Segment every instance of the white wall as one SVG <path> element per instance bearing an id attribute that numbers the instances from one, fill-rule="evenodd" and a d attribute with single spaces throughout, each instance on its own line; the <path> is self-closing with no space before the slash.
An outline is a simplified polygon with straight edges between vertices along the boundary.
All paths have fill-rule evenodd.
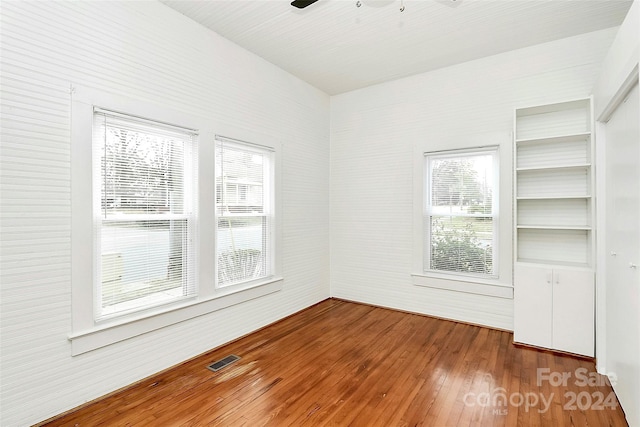
<path id="1" fill-rule="evenodd" d="M 602 160 L 599 165 L 599 171 L 596 177 L 596 192 L 601 195 L 606 187 L 605 183 L 606 171 L 606 129 L 604 124 L 631 87 L 630 78 L 637 78 L 637 70 L 640 59 L 640 1 L 636 0 L 632 5 L 608 51 L 603 62 L 601 72 L 596 81 L 593 89 L 595 110 L 595 117 L 597 121 L 598 141 L 596 148 L 596 157 Z M 596 321 L 596 355 L 598 363 L 598 371 L 604 373 L 608 371 L 607 362 L 607 348 L 606 344 L 607 316 L 606 306 L 607 302 L 606 271 L 609 255 L 606 251 L 606 235 L 602 233 L 597 233 L 597 248 L 596 297 L 597 305 L 596 312 L 597 316 Z M 599 197 L 597 201 L 597 228 L 604 231 L 606 223 L 607 205 L 604 197 Z"/>
<path id="2" fill-rule="evenodd" d="M 638 84 L 638 68 L 640 60 L 640 1 L 636 0 L 632 5 L 613 42 L 604 60 L 601 72 L 593 88 L 598 134 L 597 157 L 600 161 L 597 179 L 597 193 L 601 195 L 597 200 L 598 223 L 597 246 L 597 291 L 596 346 L 597 368 L 600 373 L 616 375 L 617 381 L 613 385 L 631 426 L 640 425 L 640 412 L 637 404 L 640 400 L 640 362 L 637 358 L 640 328 L 639 324 L 640 314 L 637 309 L 640 302 L 640 296 L 637 290 L 639 276 L 627 267 L 633 252 L 620 236 L 633 236 L 637 230 L 637 224 L 619 221 L 613 226 L 615 218 L 629 212 L 615 208 L 613 202 L 618 195 L 604 194 L 605 190 L 617 184 L 606 180 L 634 172 L 640 163 L 640 158 L 634 162 L 633 157 L 627 156 L 625 169 L 621 167 L 610 154 L 624 148 L 630 153 L 637 152 L 637 147 L 628 144 L 630 139 L 638 140 L 632 131 L 637 128 L 640 117 L 630 118 L 625 124 L 622 112 L 624 105 L 617 109 L 632 87 Z M 633 182 L 626 189 L 624 202 L 630 210 L 633 206 Z M 612 113 L 618 114 L 617 123 L 606 124 Z M 621 248 L 628 249 L 614 258 L 608 252 L 620 252 Z M 617 133 L 613 130 L 621 127 L 622 131 Z"/>
<path id="3" fill-rule="evenodd" d="M 333 97 L 330 117 L 328 96 L 156 2 L 1 2 L 2 70 L 2 192 L 1 349 L 2 355 L 1 426 L 25 425 L 40 421 L 184 360 L 328 297 L 330 278 L 333 296 L 511 329 L 512 301 L 411 285 L 413 146 L 427 139 L 441 144 L 444 139 L 460 144 L 478 134 L 511 131 L 513 107 L 587 96 L 615 31 L 611 29 L 507 53 Z M 81 85 L 162 105 L 279 138 L 283 144 L 284 290 L 273 294 L 72 358 L 67 335 L 71 330 L 70 236 L 70 84 Z M 511 156 L 510 141 L 501 141 L 503 159 Z M 329 277 L 329 236 L 332 246 Z"/>
<path id="4" fill-rule="evenodd" d="M 1 426 L 22 426 L 38 422 L 180 362 L 329 297 L 329 96 L 196 24 L 158 2 L 116 2 L 2 2 L 2 269 L 1 273 L 2 357 Z M 70 84 L 98 89 L 200 116 L 279 139 L 283 148 L 283 291 L 74 357 L 67 337 L 71 329 L 70 233 Z"/>
<path id="5" fill-rule="evenodd" d="M 413 147 L 430 143 L 434 150 L 478 145 L 477 141 L 495 133 L 502 163 L 502 180 L 507 180 L 507 189 L 511 188 L 511 172 L 512 144 L 510 136 L 514 108 L 589 96 L 604 56 L 617 30 L 608 29 L 501 54 L 332 97 L 331 104 L 331 295 L 337 297 L 512 330 L 513 300 L 412 285 L 410 274 L 415 272 L 412 263 L 412 213 Z M 511 213 L 509 208 L 501 212 L 503 234 L 510 236 L 499 249 L 510 253 Z M 511 198 L 510 191 L 502 191 L 503 197 Z M 500 280 L 511 281 L 509 273 Z"/>

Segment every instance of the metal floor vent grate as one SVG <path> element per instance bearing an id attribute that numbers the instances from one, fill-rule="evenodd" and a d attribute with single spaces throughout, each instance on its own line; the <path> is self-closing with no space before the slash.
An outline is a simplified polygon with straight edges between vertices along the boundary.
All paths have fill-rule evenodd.
<path id="1" fill-rule="evenodd" d="M 206 367 L 209 369 L 214 372 L 219 370 L 232 363 L 233 363 L 241 358 L 240 357 L 232 354 L 220 360 L 215 362 L 208 366 Z"/>

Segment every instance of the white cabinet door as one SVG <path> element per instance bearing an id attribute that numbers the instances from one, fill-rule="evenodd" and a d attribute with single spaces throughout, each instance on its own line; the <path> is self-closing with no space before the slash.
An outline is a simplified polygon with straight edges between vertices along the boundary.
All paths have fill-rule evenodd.
<path id="1" fill-rule="evenodd" d="M 514 293 L 514 341 L 516 342 L 554 349 L 594 357 L 594 273 L 588 270 L 553 268 L 542 266 L 529 266 L 516 263 L 515 268 Z"/>
<path id="2" fill-rule="evenodd" d="M 552 348 L 559 350 L 594 357 L 594 276 L 592 271 L 553 269 L 553 301 Z"/>
<path id="3" fill-rule="evenodd" d="M 514 271 L 514 341 L 521 343 L 550 348 L 552 347 L 552 270 L 543 268 L 526 266 L 516 263 Z"/>

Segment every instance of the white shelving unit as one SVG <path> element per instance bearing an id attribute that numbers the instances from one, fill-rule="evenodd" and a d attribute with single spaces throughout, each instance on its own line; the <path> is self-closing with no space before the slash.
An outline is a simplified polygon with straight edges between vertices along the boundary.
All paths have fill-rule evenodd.
<path id="1" fill-rule="evenodd" d="M 591 129 L 591 99 L 578 100 L 519 109 L 515 113 L 515 161 L 516 261 L 538 262 L 543 264 L 591 267 L 593 256 L 592 244 L 593 208 L 592 192 L 593 184 L 592 162 L 593 144 Z"/>
<path id="2" fill-rule="evenodd" d="M 594 283 L 592 265 L 594 257 L 593 227 L 595 223 L 592 190 L 594 186 L 592 117 L 591 98 L 587 98 L 546 105 L 516 109 L 514 123 L 514 180 L 515 198 L 514 239 L 515 243 L 514 294 L 514 341 L 580 354 L 593 356 Z"/>

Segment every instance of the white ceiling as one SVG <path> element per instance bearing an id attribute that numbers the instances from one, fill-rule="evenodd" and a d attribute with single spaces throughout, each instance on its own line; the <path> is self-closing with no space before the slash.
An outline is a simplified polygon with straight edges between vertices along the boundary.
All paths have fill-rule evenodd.
<path id="1" fill-rule="evenodd" d="M 631 4 L 632 0 L 456 0 L 405 0 L 406 11 L 400 13 L 401 0 L 362 0 L 362 7 L 356 7 L 356 0 L 322 0 L 302 10 L 290 6 L 290 0 L 160 0 L 166 5 L 331 95 L 527 46 L 620 25 Z"/>

